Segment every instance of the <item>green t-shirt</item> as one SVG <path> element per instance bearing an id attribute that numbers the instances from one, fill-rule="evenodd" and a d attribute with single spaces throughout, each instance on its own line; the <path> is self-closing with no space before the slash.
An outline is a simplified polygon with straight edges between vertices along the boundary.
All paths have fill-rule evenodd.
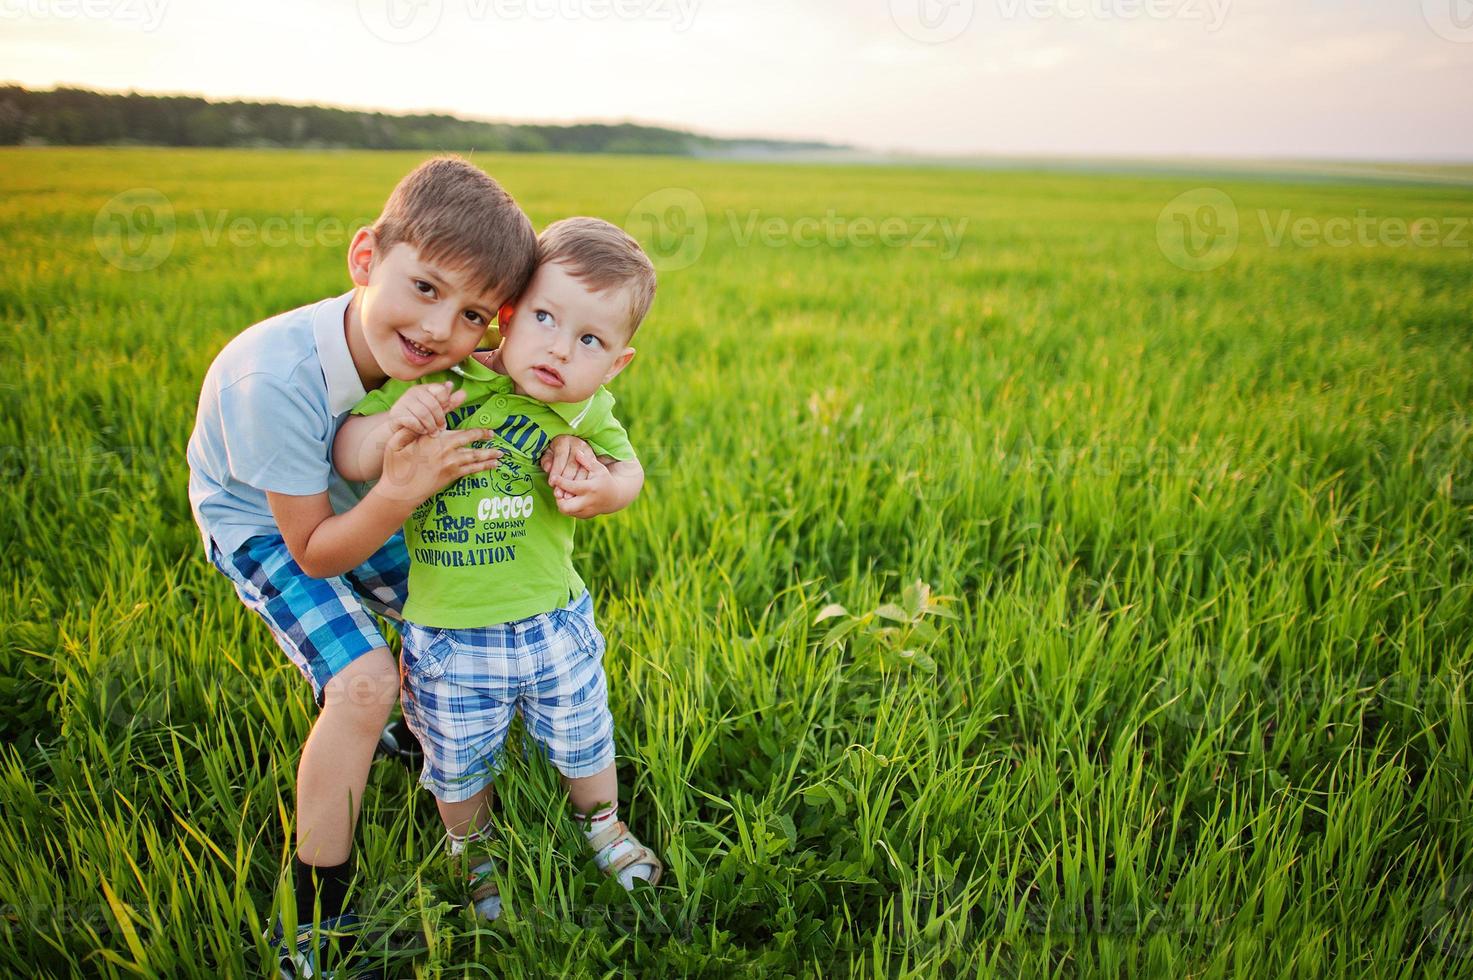
<path id="1" fill-rule="evenodd" d="M 462 628 L 489 626 L 544 613 L 565 605 L 585 588 L 571 561 L 575 520 L 560 513 L 539 461 L 548 442 L 568 432 L 586 440 L 596 453 L 627 461 L 635 456 L 624 430 L 612 414 L 615 397 L 604 387 L 582 403 L 546 403 L 516 393 L 511 379 L 469 358 L 451 370 L 432 374 L 411 383 L 392 379 L 358 403 L 352 413 L 366 415 L 387 411 L 411 385 L 450 381 L 467 392 L 465 404 L 446 415 L 449 429 L 495 428 L 496 438 L 476 446 L 493 446 L 505 452 L 494 469 L 464 477 L 418 507 L 404 527 L 410 560 L 409 591 L 403 614 L 406 620 L 429 627 Z"/>

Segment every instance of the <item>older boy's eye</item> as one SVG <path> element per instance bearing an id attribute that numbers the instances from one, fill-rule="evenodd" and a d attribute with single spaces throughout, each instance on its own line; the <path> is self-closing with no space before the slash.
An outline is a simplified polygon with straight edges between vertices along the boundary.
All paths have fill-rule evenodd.
<path id="1" fill-rule="evenodd" d="M 416 289 L 423 295 L 432 295 L 434 291 L 434 286 L 426 281 L 416 279 L 413 281 Z"/>
<path id="2" fill-rule="evenodd" d="M 466 311 L 465 316 L 477 325 L 484 326 L 489 322 L 476 311 Z"/>

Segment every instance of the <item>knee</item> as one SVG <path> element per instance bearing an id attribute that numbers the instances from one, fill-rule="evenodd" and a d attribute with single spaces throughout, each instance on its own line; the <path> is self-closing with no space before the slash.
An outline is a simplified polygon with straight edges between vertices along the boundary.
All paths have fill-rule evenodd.
<path id="1" fill-rule="evenodd" d="M 397 667 L 386 651 L 375 651 L 384 653 L 382 657 L 370 655 L 361 658 L 331 680 L 324 690 L 324 711 L 341 717 L 342 722 L 363 733 L 376 737 L 387 719 L 399 695 L 399 677 Z"/>

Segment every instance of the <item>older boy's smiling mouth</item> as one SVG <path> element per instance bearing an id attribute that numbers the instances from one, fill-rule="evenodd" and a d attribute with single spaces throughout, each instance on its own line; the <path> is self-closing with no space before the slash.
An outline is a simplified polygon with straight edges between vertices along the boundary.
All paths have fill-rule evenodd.
<path id="1" fill-rule="evenodd" d="M 412 362 L 418 364 L 426 363 L 438 355 L 436 351 L 422 346 L 400 333 L 399 337 L 407 358 Z"/>

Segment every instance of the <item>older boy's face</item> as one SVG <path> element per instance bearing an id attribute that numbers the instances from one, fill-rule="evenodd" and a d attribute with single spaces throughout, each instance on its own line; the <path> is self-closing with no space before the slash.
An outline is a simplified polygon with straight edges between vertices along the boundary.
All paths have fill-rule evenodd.
<path id="1" fill-rule="evenodd" d="M 509 323 L 501 324 L 500 363 L 520 394 L 553 403 L 584 401 L 621 371 L 636 351 L 626 346 L 630 303 L 626 289 L 592 292 L 560 263 L 541 264 L 527 290 L 517 302 Z"/>
<path id="2" fill-rule="evenodd" d="M 468 288 L 458 270 L 447 269 L 422 260 L 416 247 L 402 242 L 375 257 L 362 297 L 361 316 L 363 336 L 375 360 L 388 376 L 409 381 L 452 366 L 470 356 L 484 336 L 501 298 Z"/>

